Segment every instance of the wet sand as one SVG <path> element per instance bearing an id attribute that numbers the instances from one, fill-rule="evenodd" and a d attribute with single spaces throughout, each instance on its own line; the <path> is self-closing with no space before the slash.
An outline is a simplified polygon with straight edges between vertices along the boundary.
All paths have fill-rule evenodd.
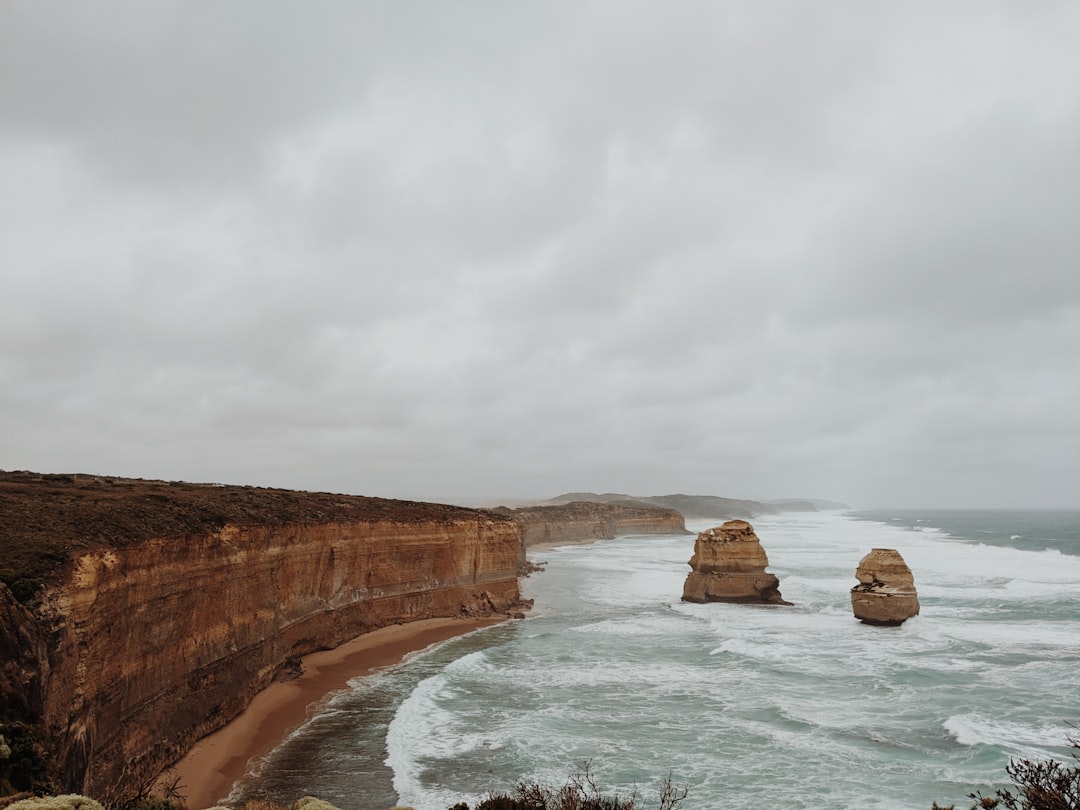
<path id="1" fill-rule="evenodd" d="M 309 707 L 320 702 L 330 694 L 346 687 L 349 679 L 370 673 L 375 669 L 398 663 L 408 654 L 440 641 L 503 621 L 502 617 L 478 619 L 430 619 L 382 628 L 358 637 L 332 650 L 314 653 L 303 659 L 304 673 L 290 681 L 273 684 L 257 694 L 244 712 L 224 727 L 202 739 L 171 770 L 179 779 L 179 790 L 191 810 L 210 807 L 225 799 L 233 786 L 246 772 L 251 761 L 267 754 L 309 717 Z"/>

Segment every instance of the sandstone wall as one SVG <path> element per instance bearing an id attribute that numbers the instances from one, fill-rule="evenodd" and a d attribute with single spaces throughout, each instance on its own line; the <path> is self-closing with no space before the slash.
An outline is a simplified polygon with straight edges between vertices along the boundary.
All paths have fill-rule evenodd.
<path id="1" fill-rule="evenodd" d="M 102 795 L 119 782 L 129 785 L 158 773 L 181 756 L 197 739 L 227 723 L 298 656 L 336 645 L 363 632 L 393 623 L 506 608 L 519 599 L 516 571 L 520 547 L 517 527 L 511 520 L 475 512 L 473 518 L 402 522 L 388 520 L 240 527 L 232 525 L 203 535 L 149 540 L 127 548 L 101 549 L 80 554 L 65 582 L 49 588 L 35 614 L 48 651 L 37 669 L 45 676 L 42 717 L 61 745 L 65 788 Z"/>

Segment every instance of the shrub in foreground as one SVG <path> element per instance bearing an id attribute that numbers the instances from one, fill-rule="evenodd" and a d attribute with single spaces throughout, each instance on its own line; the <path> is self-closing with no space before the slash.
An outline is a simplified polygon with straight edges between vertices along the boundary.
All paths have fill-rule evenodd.
<path id="1" fill-rule="evenodd" d="M 578 771 L 571 775 L 565 784 L 557 789 L 535 783 L 519 782 L 511 792 L 493 792 L 477 804 L 475 810 L 635 810 L 639 805 L 639 796 L 635 790 L 627 796 L 605 795 L 599 789 L 592 774 L 590 763 L 586 762 Z M 687 788 L 674 786 L 670 774 L 662 784 L 659 800 L 659 810 L 672 810 L 687 797 Z M 453 806 L 450 810 L 470 810 L 468 803 L 463 802 Z"/>
<path id="2" fill-rule="evenodd" d="M 80 794 L 67 794 L 67 795 L 39 797 L 24 799 L 8 805 L 7 810 L 103 810 L 101 804 L 94 800 Z"/>
<path id="3" fill-rule="evenodd" d="M 335 806 L 328 802 L 311 796 L 306 796 L 297 800 L 293 806 L 293 810 L 339 810 Z"/>
<path id="4" fill-rule="evenodd" d="M 997 790 L 993 796 L 983 796 L 980 790 L 967 796 L 974 801 L 970 810 L 1080 810 L 1080 737 L 1071 735 L 1067 738 L 1070 746 L 1073 765 L 1052 760 L 1013 759 L 1006 768 L 1006 772 L 1013 787 Z M 932 810 L 954 810 L 955 805 L 941 806 L 934 802 Z"/>
<path id="5" fill-rule="evenodd" d="M 50 737 L 43 726 L 14 721 L 4 722 L 0 721 L 0 797 L 26 792 L 43 793 L 57 792 L 51 773 L 51 766 L 53 749 Z"/>

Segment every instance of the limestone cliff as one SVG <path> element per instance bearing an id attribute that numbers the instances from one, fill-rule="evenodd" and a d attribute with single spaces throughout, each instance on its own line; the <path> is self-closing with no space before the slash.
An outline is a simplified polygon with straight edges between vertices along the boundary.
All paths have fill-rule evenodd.
<path id="1" fill-rule="evenodd" d="M 93 498 L 53 480 L 37 493 L 0 486 L 0 570 L 16 562 L 43 582 L 27 610 L 0 587 L 0 645 L 17 651 L 0 673 L 8 719 L 19 714 L 48 728 L 57 746 L 63 788 L 104 795 L 117 785 L 134 785 L 168 767 L 198 739 L 236 716 L 259 690 L 284 673 L 299 656 L 334 646 L 367 630 L 413 619 L 504 611 L 519 599 L 516 571 L 520 545 L 517 525 L 506 516 L 460 508 L 333 495 L 238 488 L 171 489 L 165 482 L 111 482 L 90 491 L 107 495 L 103 524 L 93 522 Z M 69 551 L 54 571 L 34 566 L 32 532 L 79 524 L 128 528 L 110 542 L 70 533 L 61 545 Z M 16 512 L 30 517 L 31 526 L 14 525 L 7 519 Z M 185 529 L 167 536 L 153 536 L 154 525 Z M 24 707 L 7 705 L 11 695 L 24 695 Z M 225 524 L 207 529 L 203 519 Z M 50 507 L 64 514 L 38 515 Z"/>
<path id="2" fill-rule="evenodd" d="M 908 619 L 919 614 L 920 607 L 912 573 L 900 553 L 893 549 L 875 548 L 861 560 L 856 572 L 859 583 L 851 589 L 851 598 L 854 615 L 864 623 L 889 626 L 899 625 Z"/>
<path id="3" fill-rule="evenodd" d="M 744 520 L 733 520 L 702 532 L 696 537 L 694 554 L 689 563 L 692 569 L 684 584 L 683 600 L 693 602 L 731 602 L 787 604 L 780 595 L 778 578 L 765 570 L 768 565 L 768 558 L 752 526 Z"/>
<path id="4" fill-rule="evenodd" d="M 671 509 L 632 503 L 574 502 L 562 505 L 526 507 L 503 511 L 514 519 L 520 527 L 524 548 L 544 543 L 572 543 L 590 540 L 607 539 L 630 534 L 686 534 L 685 521 L 681 514 Z"/>

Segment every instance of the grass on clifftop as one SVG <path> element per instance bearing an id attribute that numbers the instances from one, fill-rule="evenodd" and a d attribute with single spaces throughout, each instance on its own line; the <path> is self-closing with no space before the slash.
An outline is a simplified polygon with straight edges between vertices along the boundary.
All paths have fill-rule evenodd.
<path id="1" fill-rule="evenodd" d="M 208 534 L 227 525 L 273 525 L 343 521 L 443 521 L 483 517 L 499 521 L 510 520 L 505 516 L 464 507 L 349 495 L 251 487 L 128 479 L 100 476 L 0 471 L 0 580 L 25 604 L 42 584 L 53 580 L 75 551 L 99 547 L 121 548 L 154 538 Z"/>

